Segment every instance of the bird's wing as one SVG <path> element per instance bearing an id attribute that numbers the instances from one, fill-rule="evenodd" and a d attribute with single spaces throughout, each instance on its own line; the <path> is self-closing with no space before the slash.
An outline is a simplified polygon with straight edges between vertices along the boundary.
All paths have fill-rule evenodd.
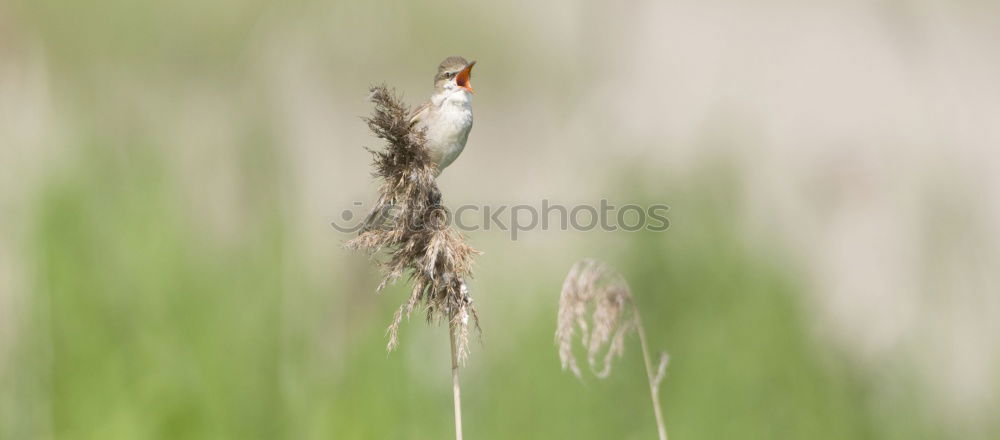
<path id="1" fill-rule="evenodd" d="M 411 127 L 419 123 L 422 119 L 426 117 L 430 110 L 432 102 L 428 101 L 415 108 L 412 112 L 409 119 L 409 124 Z"/>

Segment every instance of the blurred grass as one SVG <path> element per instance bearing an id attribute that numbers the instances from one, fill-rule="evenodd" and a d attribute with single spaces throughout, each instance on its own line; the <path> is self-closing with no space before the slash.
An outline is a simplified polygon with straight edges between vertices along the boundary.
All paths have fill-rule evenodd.
<path id="1" fill-rule="evenodd" d="M 402 350 L 385 357 L 383 327 L 404 288 L 399 287 L 374 300 L 377 311 L 366 321 L 334 326 L 352 339 L 333 359 L 308 353 L 322 347 L 327 336 L 293 329 L 323 327 L 301 319 L 324 321 L 340 316 L 306 312 L 309 297 L 321 295 L 287 278 L 292 257 L 282 240 L 286 232 L 273 202 L 258 203 L 251 213 L 268 220 L 255 223 L 246 240 L 231 247 L 207 245 L 170 189 L 173 185 L 154 154 L 142 149 L 115 151 L 94 145 L 76 165 L 54 179 L 40 197 L 36 232 L 32 241 L 38 290 L 32 302 L 35 330 L 24 360 L 48 357 L 47 369 L 20 369 L 21 379 L 42 383 L 27 400 L 47 402 L 53 438 L 83 439 L 134 438 L 446 438 L 450 431 L 446 352 L 430 346 L 446 339 L 442 328 L 423 329 L 418 320 L 407 326 Z M 664 233 L 623 234 L 627 250 L 618 265 L 634 286 L 654 346 L 669 350 L 673 359 L 663 391 L 669 428 L 675 438 L 875 438 L 887 433 L 886 426 L 874 426 L 863 380 L 811 339 L 793 282 L 771 263 L 757 260 L 745 250 L 725 207 L 731 202 L 715 183 L 675 204 L 672 228 Z M 500 322 L 512 311 L 482 310 L 487 340 L 465 375 L 467 435 L 471 438 L 651 438 L 654 434 L 640 357 L 634 339 L 610 380 L 580 382 L 559 370 L 552 339 L 558 283 L 535 283 L 541 274 L 508 275 L 506 285 L 488 286 L 488 292 L 523 290 L 538 303 L 513 321 Z M 516 355 L 490 352 L 499 339 L 517 345 Z M 407 360 L 414 356 L 428 364 L 426 382 Z M 46 426 L 24 426 L 7 432 L 45 432 Z M 343 291 L 320 293 L 342 298 L 369 293 Z M 897 438 L 940 438 L 924 434 Z M 276 184 L 265 179 L 252 186 Z M 21 423 L 43 420 L 26 416 Z"/>
<path id="2" fill-rule="evenodd" d="M 57 438 L 217 438 L 222 434 L 274 439 L 282 418 L 269 415 L 278 399 L 278 329 L 282 268 L 281 230 L 274 218 L 258 223 L 249 240 L 230 250 L 201 244 L 207 239 L 193 232 L 190 220 L 195 214 L 180 206 L 157 159 L 141 147 L 122 151 L 94 146 L 85 150 L 85 157 L 44 191 L 40 202 L 37 233 L 31 246 L 37 262 L 35 307 L 43 308 L 32 315 L 44 317 L 37 330 L 51 345 L 49 382 L 52 427 Z M 259 214 L 266 216 L 274 207 L 261 207 Z"/>

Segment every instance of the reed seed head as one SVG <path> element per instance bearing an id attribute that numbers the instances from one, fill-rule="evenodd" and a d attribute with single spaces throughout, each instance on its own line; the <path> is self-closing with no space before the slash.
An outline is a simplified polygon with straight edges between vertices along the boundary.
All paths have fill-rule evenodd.
<path id="1" fill-rule="evenodd" d="M 370 100 L 375 105 L 372 115 L 364 119 L 373 134 L 386 142 L 382 151 L 372 151 L 374 175 L 380 182 L 377 199 L 359 235 L 345 244 L 350 249 L 367 251 L 373 257 L 384 252 L 384 256 L 380 262 L 385 274 L 377 289 L 378 292 L 407 274 L 412 284 L 410 295 L 397 311 L 387 330 L 389 352 L 398 347 L 400 322 L 420 306 L 425 310 L 428 322 L 448 322 L 458 344 L 459 360 L 467 359 L 470 324 L 478 328 L 478 317 L 465 280 L 471 276 L 472 259 L 478 252 L 466 243 L 464 236 L 447 224 L 448 211 L 441 203 L 441 194 L 435 179 L 436 167 L 431 160 L 425 145 L 424 133 L 409 124 L 409 109 L 393 91 L 382 85 L 371 88 Z"/>
<path id="2" fill-rule="evenodd" d="M 593 374 L 600 378 L 607 377 L 611 371 L 611 363 L 614 357 L 620 357 L 624 352 L 624 341 L 626 336 L 637 328 L 639 317 L 635 314 L 633 297 L 627 284 L 622 276 L 598 261 L 587 259 L 577 263 L 572 267 L 563 284 L 559 306 L 556 340 L 563 369 L 572 371 L 578 378 L 582 378 L 581 371 L 573 352 L 574 338 L 579 331 L 581 342 L 587 353 L 587 362 Z"/>

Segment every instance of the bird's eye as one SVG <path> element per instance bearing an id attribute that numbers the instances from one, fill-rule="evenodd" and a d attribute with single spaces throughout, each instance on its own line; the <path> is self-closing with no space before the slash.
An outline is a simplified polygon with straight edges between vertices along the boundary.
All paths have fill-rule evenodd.
<path id="1" fill-rule="evenodd" d="M 455 76 L 456 74 L 456 72 L 448 72 L 444 75 L 448 78 L 451 78 Z"/>

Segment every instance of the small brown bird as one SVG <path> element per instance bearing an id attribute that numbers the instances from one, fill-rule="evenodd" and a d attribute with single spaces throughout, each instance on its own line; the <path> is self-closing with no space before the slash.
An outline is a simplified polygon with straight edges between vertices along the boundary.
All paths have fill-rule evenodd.
<path id="1" fill-rule="evenodd" d="M 429 101 L 416 108 L 410 118 L 410 125 L 425 130 L 427 147 L 431 154 L 431 158 L 437 165 L 438 175 L 458 157 L 464 149 L 473 124 L 473 117 L 471 99 L 474 92 L 471 86 L 471 70 L 476 62 L 468 62 L 463 57 L 453 56 L 445 59 L 439 66 L 435 79 L 435 90 Z"/>

